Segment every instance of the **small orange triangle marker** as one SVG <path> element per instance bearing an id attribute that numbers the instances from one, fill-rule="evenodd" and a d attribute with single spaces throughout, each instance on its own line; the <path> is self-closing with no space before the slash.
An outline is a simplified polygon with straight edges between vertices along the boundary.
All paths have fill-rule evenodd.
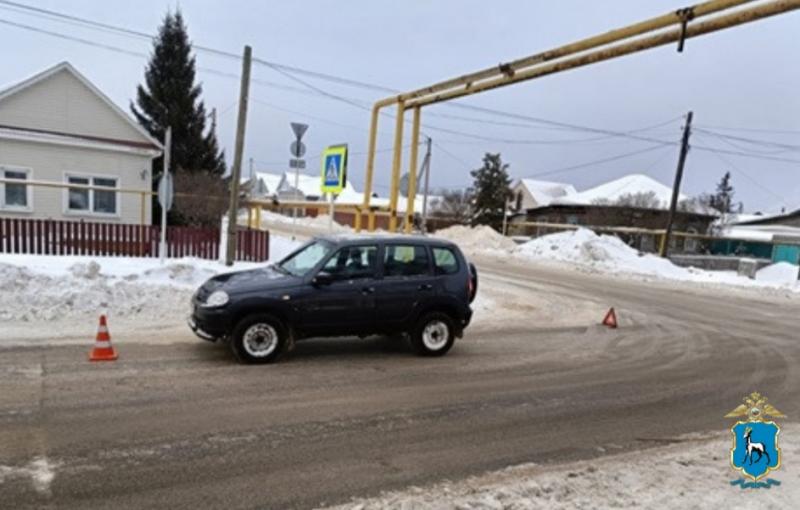
<path id="1" fill-rule="evenodd" d="M 602 325 L 606 326 L 613 329 L 617 328 L 618 324 L 616 315 L 614 307 L 610 308 L 602 322 Z"/>
<path id="2" fill-rule="evenodd" d="M 100 315 L 99 324 L 95 346 L 90 353 L 89 358 L 90 361 L 111 361 L 116 360 L 118 356 L 112 345 L 105 315 Z"/>

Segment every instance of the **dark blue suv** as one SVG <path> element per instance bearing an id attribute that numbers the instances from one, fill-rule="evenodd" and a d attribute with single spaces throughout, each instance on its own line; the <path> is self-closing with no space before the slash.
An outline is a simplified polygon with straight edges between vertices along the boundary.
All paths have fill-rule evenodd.
<path id="1" fill-rule="evenodd" d="M 447 241 L 433 238 L 402 236 L 331 236 L 317 238 L 302 246 L 277 264 L 258 269 L 219 275 L 204 283 L 193 296 L 189 325 L 198 336 L 207 340 L 228 339 L 235 356 L 243 362 L 260 363 L 273 361 L 300 339 L 312 337 L 363 336 L 379 334 L 408 336 L 414 349 L 421 355 L 438 356 L 445 354 L 452 346 L 456 337 L 461 337 L 472 316 L 470 305 L 477 293 L 477 273 L 474 266 L 468 263 L 457 246 Z"/>

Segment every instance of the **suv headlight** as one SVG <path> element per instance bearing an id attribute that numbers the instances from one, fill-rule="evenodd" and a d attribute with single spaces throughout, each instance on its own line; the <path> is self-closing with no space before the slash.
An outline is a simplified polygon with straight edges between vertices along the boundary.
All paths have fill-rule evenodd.
<path id="1" fill-rule="evenodd" d="M 209 308 L 214 307 L 219 307 L 224 305 L 229 302 L 229 297 L 227 293 L 223 291 L 219 290 L 210 294 L 203 305 L 201 306 Z"/>

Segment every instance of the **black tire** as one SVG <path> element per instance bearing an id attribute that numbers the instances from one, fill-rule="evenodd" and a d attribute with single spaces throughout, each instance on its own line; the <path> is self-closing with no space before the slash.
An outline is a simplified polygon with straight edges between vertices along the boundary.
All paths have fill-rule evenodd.
<path id="1" fill-rule="evenodd" d="M 430 312 L 421 316 L 410 336 L 410 342 L 415 352 L 422 356 L 442 356 L 447 353 L 454 344 L 456 331 L 453 319 L 448 314 L 440 312 Z M 442 333 L 446 333 L 446 338 L 441 337 Z M 426 331 L 429 327 L 434 329 Z"/>
<path id="2" fill-rule="evenodd" d="M 270 363 L 278 359 L 287 347 L 289 336 L 288 331 L 281 321 L 271 315 L 262 313 L 249 315 L 239 321 L 234 328 L 230 338 L 230 347 L 237 360 L 243 363 L 254 364 Z M 263 348 L 263 352 L 258 351 Z"/>

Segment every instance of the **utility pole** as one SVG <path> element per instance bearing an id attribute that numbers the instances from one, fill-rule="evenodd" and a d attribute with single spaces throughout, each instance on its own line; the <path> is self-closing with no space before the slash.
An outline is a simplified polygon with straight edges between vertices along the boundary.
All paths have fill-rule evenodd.
<path id="1" fill-rule="evenodd" d="M 230 201 L 228 216 L 228 222 L 226 252 L 226 266 L 232 266 L 235 257 L 237 218 L 240 180 L 248 103 L 252 52 L 251 47 L 246 45 L 244 49 L 237 127 L 233 165 L 231 174 Z"/>
<path id="2" fill-rule="evenodd" d="M 691 132 L 691 125 L 693 116 L 693 112 L 689 111 L 687 115 L 683 133 L 678 163 L 676 172 L 667 224 L 665 232 L 661 242 L 660 253 L 660 257 L 666 257 L 668 253 L 670 239 L 672 232 L 674 219 L 677 207 L 685 161 L 689 150 L 689 139 Z"/>
<path id="3" fill-rule="evenodd" d="M 423 198 L 422 218 L 421 223 L 421 230 L 423 234 L 427 233 L 427 208 L 429 189 L 430 166 L 431 160 L 432 139 L 427 136 L 427 147 L 422 166 L 422 170 L 425 175 Z"/>

